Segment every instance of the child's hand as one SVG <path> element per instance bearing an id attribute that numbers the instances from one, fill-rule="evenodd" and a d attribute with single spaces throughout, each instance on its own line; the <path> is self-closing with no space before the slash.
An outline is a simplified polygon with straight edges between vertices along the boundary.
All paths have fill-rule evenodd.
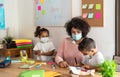
<path id="1" fill-rule="evenodd" d="M 35 53 L 35 55 L 41 56 L 39 55 L 41 55 L 41 51 L 39 50 L 38 49 Z"/>
<path id="2" fill-rule="evenodd" d="M 83 65 L 82 68 L 89 69 L 90 69 L 90 66 L 88 65 Z"/>

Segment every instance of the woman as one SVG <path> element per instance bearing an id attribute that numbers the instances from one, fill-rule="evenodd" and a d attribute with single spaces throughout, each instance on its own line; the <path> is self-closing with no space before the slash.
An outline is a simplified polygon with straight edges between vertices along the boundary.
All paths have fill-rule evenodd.
<path id="1" fill-rule="evenodd" d="M 78 64 L 81 64 L 81 62 L 83 58 L 83 55 L 80 51 L 79 53 L 78 46 L 78 45 L 82 40 L 88 33 L 90 29 L 90 25 L 86 22 L 78 17 L 75 17 L 73 18 L 65 24 L 65 27 L 67 32 L 70 37 L 69 38 L 65 38 L 60 45 L 58 49 L 58 51 L 55 58 L 56 63 L 61 67 L 65 67 L 70 66 L 68 65 L 74 66 Z"/>

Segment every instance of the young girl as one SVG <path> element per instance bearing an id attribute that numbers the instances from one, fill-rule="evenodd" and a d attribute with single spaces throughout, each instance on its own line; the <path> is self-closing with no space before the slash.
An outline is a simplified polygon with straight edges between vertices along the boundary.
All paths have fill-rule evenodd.
<path id="1" fill-rule="evenodd" d="M 33 49 L 37 58 L 37 60 L 42 60 L 42 61 L 51 61 L 52 60 L 52 56 L 54 54 L 55 48 L 52 42 L 49 40 L 49 31 L 46 29 L 44 28 L 37 27 L 37 29 L 36 29 L 37 31 L 36 31 L 36 34 L 40 34 L 38 36 L 39 37 L 39 42 L 35 46 Z M 37 36 L 37 35 L 36 36 Z"/>

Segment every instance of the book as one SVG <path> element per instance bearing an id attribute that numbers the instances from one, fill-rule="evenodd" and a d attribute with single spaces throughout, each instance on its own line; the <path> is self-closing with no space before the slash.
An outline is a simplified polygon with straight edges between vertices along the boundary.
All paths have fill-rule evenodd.
<path id="1" fill-rule="evenodd" d="M 26 70 L 28 71 L 24 71 L 19 74 L 19 77 L 44 77 L 44 70 Z"/>

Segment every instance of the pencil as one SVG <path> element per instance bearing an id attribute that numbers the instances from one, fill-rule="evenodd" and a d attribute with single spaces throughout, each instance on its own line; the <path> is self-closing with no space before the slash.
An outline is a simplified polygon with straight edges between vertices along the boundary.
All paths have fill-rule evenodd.
<path id="1" fill-rule="evenodd" d="M 74 58 L 75 60 L 76 65 L 77 65 L 77 61 L 76 57 Z"/>

